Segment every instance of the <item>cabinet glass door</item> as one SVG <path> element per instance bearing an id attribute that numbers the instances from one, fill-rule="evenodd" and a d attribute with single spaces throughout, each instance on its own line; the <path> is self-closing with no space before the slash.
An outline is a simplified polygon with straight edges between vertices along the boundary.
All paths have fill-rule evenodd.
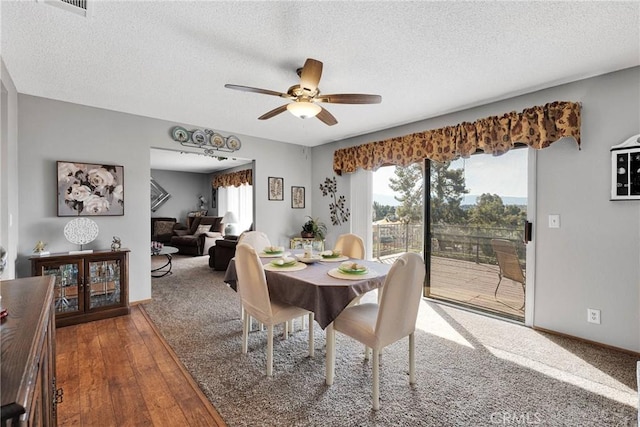
<path id="1" fill-rule="evenodd" d="M 79 294 L 81 274 L 77 263 L 70 263 L 53 266 L 42 266 L 42 275 L 49 275 L 55 277 L 55 305 L 56 313 L 63 313 L 76 312 L 81 310 L 81 303 L 79 298 Z"/>
<path id="2" fill-rule="evenodd" d="M 121 304 L 121 285 L 120 281 L 121 275 L 121 264 L 120 260 L 105 260 L 103 261 L 93 261 L 89 262 L 89 268 L 88 277 L 90 289 L 88 298 L 89 302 L 89 309 Z"/>

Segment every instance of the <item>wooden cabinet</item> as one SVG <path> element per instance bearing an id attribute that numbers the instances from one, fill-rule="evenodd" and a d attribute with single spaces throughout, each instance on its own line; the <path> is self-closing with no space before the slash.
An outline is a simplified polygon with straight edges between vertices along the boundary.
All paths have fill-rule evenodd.
<path id="1" fill-rule="evenodd" d="M 30 258 L 32 265 L 32 275 L 37 276 L 51 276 L 55 277 L 54 300 L 57 327 L 127 314 L 130 312 L 128 300 L 128 250 L 124 249 L 120 251 L 95 251 L 91 253 L 77 254 L 54 254 L 42 257 L 36 256 Z"/>
<path id="2" fill-rule="evenodd" d="M 57 390 L 55 378 L 55 335 L 53 302 L 54 298 L 54 277 L 30 277 L 0 282 L 0 292 L 2 296 L 2 307 L 7 309 L 8 315 L 0 324 L 0 340 L 2 360 L 1 369 L 1 418 L 3 426 L 56 426 L 56 404 L 61 391 Z"/>

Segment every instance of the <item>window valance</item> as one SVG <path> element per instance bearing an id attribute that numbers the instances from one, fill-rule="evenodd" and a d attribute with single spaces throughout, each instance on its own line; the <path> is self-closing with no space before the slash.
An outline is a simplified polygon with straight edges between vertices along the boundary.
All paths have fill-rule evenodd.
<path id="1" fill-rule="evenodd" d="M 580 103 L 557 101 L 545 105 L 528 108 L 519 113 L 514 112 L 480 119 L 472 123 L 464 122 L 457 125 L 419 132 L 407 135 L 336 150 L 334 154 L 333 167 L 336 174 L 355 172 L 359 167 L 366 170 L 374 170 L 385 165 L 405 166 L 428 158 L 438 162 L 453 160 L 461 156 L 467 157 L 479 150 L 496 156 L 505 153 L 517 143 L 525 144 L 535 149 L 545 148 L 562 137 L 572 136 L 580 146 Z"/>
<path id="2" fill-rule="evenodd" d="M 252 185 L 252 169 L 248 169 L 244 170 L 218 175 L 213 178 L 212 183 L 213 188 L 226 187 L 235 186 L 233 187 L 238 187 L 244 184 Z"/>

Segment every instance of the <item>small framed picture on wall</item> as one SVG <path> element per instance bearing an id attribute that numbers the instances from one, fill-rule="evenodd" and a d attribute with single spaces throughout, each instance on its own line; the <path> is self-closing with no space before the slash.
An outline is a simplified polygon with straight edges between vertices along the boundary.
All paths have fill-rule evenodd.
<path id="1" fill-rule="evenodd" d="M 268 200 L 283 201 L 284 199 L 284 190 L 283 192 L 284 184 L 284 179 L 281 177 L 268 177 Z"/>
<path id="2" fill-rule="evenodd" d="M 291 186 L 291 207 L 294 209 L 301 209 L 305 208 L 305 187 L 295 186 Z"/>

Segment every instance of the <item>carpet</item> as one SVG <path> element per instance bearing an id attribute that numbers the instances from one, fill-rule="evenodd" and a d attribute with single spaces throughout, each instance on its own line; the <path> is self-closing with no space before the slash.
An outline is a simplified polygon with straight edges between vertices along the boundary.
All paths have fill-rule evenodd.
<path id="1" fill-rule="evenodd" d="M 287 340 L 282 340 L 282 328 L 276 328 L 274 343 L 274 374 L 271 379 L 265 375 L 266 331 L 250 333 L 248 355 L 241 354 L 240 297 L 222 281 L 224 272 L 215 272 L 208 267 L 208 257 L 189 257 L 175 256 L 173 275 L 152 280 L 152 300 L 143 307 L 174 351 L 229 426 L 483 426 L 506 425 L 581 426 L 637 426 L 636 359 L 632 355 L 537 331 L 512 323 L 427 301 L 421 303 L 416 335 L 416 385 L 408 384 L 408 338 L 386 347 L 381 357 L 380 382 L 381 410 L 371 410 L 371 361 L 363 360 L 363 346 L 337 332 L 335 383 L 326 387 L 324 380 L 325 332 L 315 324 L 315 358 L 307 358 L 307 333 L 296 321 L 296 332 Z"/>

